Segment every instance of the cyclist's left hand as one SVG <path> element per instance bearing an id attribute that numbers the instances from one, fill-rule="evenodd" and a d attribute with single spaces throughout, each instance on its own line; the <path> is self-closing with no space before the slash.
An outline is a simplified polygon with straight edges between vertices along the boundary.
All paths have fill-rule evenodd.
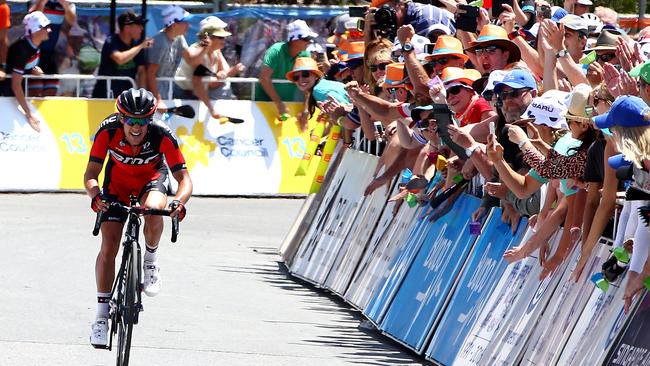
<path id="1" fill-rule="evenodd" d="M 179 217 L 179 221 L 183 220 L 186 214 L 186 209 L 183 203 L 179 200 L 173 200 L 169 205 L 170 210 L 172 210 L 170 217 L 174 217 L 178 215 Z"/>

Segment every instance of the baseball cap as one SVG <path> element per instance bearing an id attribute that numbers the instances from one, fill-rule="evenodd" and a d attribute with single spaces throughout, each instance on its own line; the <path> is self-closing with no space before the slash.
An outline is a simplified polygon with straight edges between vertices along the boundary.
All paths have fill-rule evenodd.
<path id="1" fill-rule="evenodd" d="M 227 23 L 215 16 L 209 16 L 204 19 L 199 24 L 200 28 L 199 35 L 207 34 L 209 36 L 223 37 L 227 37 L 231 35 L 231 33 L 225 30 Z"/>
<path id="2" fill-rule="evenodd" d="M 26 36 L 32 34 L 43 28 L 50 26 L 50 22 L 48 18 L 40 11 L 35 11 L 28 14 L 23 18 L 23 23 Z"/>
<path id="3" fill-rule="evenodd" d="M 608 128 L 616 126 L 627 127 L 631 127 L 650 126 L 650 108 L 640 97 L 626 95 L 624 96 L 619 96 L 612 105 L 608 113 L 596 116 L 593 120 L 596 126 L 600 129 Z"/>
<path id="4" fill-rule="evenodd" d="M 317 38 L 318 34 L 312 31 L 312 29 L 308 26 L 304 20 L 299 20 L 294 21 L 290 23 L 286 26 L 287 32 L 287 41 L 297 40 L 301 40 Z"/>
<path id="5" fill-rule="evenodd" d="M 593 4 L 594 3 L 590 0 L 577 0 L 577 4 L 585 5 L 588 6 L 592 6 Z"/>
<path id="6" fill-rule="evenodd" d="M 532 74 L 528 71 L 521 69 L 515 69 L 510 71 L 504 76 L 502 81 L 495 84 L 494 89 L 495 93 L 499 93 L 503 86 L 508 86 L 514 89 L 529 88 L 537 90 L 537 84 Z"/>
<path id="7" fill-rule="evenodd" d="M 639 77 L 645 81 L 646 83 L 650 84 L 650 60 L 642 64 L 637 66 L 630 71 L 629 75 L 633 77 Z"/>
<path id="8" fill-rule="evenodd" d="M 538 125 L 544 125 L 556 129 L 569 128 L 565 116 L 568 107 L 565 102 L 568 94 L 565 92 L 553 90 L 548 92 L 541 96 L 533 99 L 524 113 L 521 117 L 525 119 L 530 118 L 535 118 L 534 123 Z"/>
<path id="9" fill-rule="evenodd" d="M 141 16 L 136 14 L 131 10 L 127 10 L 129 11 L 124 12 L 118 16 L 118 24 L 120 28 L 126 25 L 135 24 L 144 25 L 147 21 L 148 20 L 144 18 Z"/>
<path id="10" fill-rule="evenodd" d="M 556 23 L 557 23 L 567 15 L 569 15 L 567 11 L 561 7 L 557 6 L 553 6 L 552 8 L 551 6 L 551 13 L 552 15 L 551 20 Z"/>
<path id="11" fill-rule="evenodd" d="M 168 27 L 178 22 L 186 22 L 190 14 L 178 5 L 170 5 L 163 9 L 162 13 L 163 19 L 163 23 L 164 27 Z"/>
<path id="12" fill-rule="evenodd" d="M 503 80 L 504 76 L 508 73 L 508 71 L 502 70 L 493 70 L 489 75 L 485 75 L 479 79 L 473 82 L 472 86 L 476 92 L 482 95 L 485 92 L 493 92 L 495 85 Z"/>
<path id="13" fill-rule="evenodd" d="M 564 24 L 565 27 L 569 29 L 583 33 L 584 35 L 588 35 L 589 27 L 587 21 L 583 18 L 579 16 L 573 14 L 569 14 L 560 20 L 560 24 Z"/>

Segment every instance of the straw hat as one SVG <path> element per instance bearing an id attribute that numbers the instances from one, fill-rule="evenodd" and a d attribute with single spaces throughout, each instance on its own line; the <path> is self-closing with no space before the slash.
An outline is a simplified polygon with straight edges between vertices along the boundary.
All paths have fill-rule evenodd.
<path id="1" fill-rule="evenodd" d="M 404 72 L 404 63 L 392 63 L 386 66 L 386 72 L 384 81 L 379 87 L 386 88 L 405 88 L 404 81 L 405 77 Z"/>
<path id="2" fill-rule="evenodd" d="M 471 46 L 465 50 L 465 51 L 474 53 L 476 48 L 480 46 L 481 47 L 492 45 L 498 46 L 510 52 L 509 53 L 508 63 L 513 63 L 521 60 L 521 54 L 519 48 L 515 43 L 508 39 L 506 30 L 498 25 L 488 24 L 482 28 L 478 38 L 470 44 Z"/>
<path id="3" fill-rule="evenodd" d="M 365 47 L 365 42 L 363 41 L 354 41 L 352 42 L 347 42 L 345 45 L 345 51 L 347 52 L 347 56 L 346 60 L 357 59 L 363 58 L 364 57 Z"/>
<path id="4" fill-rule="evenodd" d="M 466 69 L 455 67 L 448 67 L 442 70 L 441 78 L 444 84 L 455 82 L 463 83 L 471 87 L 473 82 L 481 78 L 480 72 L 474 69 Z"/>
<path id="5" fill-rule="evenodd" d="M 567 102 L 567 111 L 563 114 L 567 119 L 571 119 L 581 121 L 589 121 L 590 119 L 586 112 L 586 108 L 588 104 L 589 97 L 592 90 L 590 86 L 586 84 L 582 83 L 575 86 L 571 93 L 569 94 Z"/>
<path id="6" fill-rule="evenodd" d="M 304 71 L 309 71 L 316 75 L 319 79 L 323 77 L 323 73 L 319 69 L 316 61 L 310 57 L 298 57 L 295 61 L 292 71 L 287 72 L 285 76 L 288 80 L 293 81 L 292 77 L 294 73 Z"/>
<path id="7" fill-rule="evenodd" d="M 451 36 L 444 35 L 438 37 L 435 43 L 434 49 L 431 54 L 426 56 L 425 60 L 430 62 L 433 58 L 443 56 L 454 56 L 462 59 L 466 62 L 469 58 L 468 56 L 464 54 L 462 44 L 460 40 L 456 38 Z"/>

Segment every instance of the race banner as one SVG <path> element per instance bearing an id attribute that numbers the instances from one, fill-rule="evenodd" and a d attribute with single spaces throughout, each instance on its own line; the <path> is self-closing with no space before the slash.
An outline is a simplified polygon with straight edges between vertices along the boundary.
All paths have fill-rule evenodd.
<path id="1" fill-rule="evenodd" d="M 472 213 L 480 206 L 480 199 L 463 194 L 453 204 L 451 210 L 432 223 L 428 224 L 427 235 L 394 298 L 379 328 L 385 333 L 416 352 L 421 353 L 436 321 L 440 315 L 458 275 L 477 237 L 470 234 L 469 225 Z"/>
<path id="2" fill-rule="evenodd" d="M 304 152 L 309 131 L 300 131 L 297 125 L 292 123 L 276 125 L 274 121 L 276 112 L 273 103 L 219 100 L 215 102 L 215 107 L 222 115 L 244 119 L 243 124 L 223 123 L 210 117 L 207 107 L 197 101 L 167 101 L 168 106 L 189 105 L 197 112 L 194 118 L 157 114 L 156 118 L 166 124 L 179 139 L 194 186 L 194 195 L 253 195 L 308 194 L 313 181 L 318 161 L 313 164 L 305 176 L 298 177 L 294 174 Z M 41 122 L 41 132 L 37 133 L 27 124 L 24 115 L 17 109 L 15 99 L 3 97 L 0 101 L 4 116 L 0 121 L 0 166 L 16 173 L 0 175 L 0 191 L 34 191 L 83 190 L 83 178 L 94 136 L 101 121 L 116 110 L 113 101 L 62 98 L 32 101 L 35 114 Z M 291 113 L 297 113 L 303 106 L 297 103 L 290 103 Z M 310 126 L 315 126 L 316 115 L 310 122 Z M 27 165 L 34 169 L 20 169 Z"/>
<path id="3" fill-rule="evenodd" d="M 427 358 L 446 365 L 451 365 L 461 348 L 470 330 L 476 322 L 481 311 L 507 266 L 507 262 L 503 258 L 504 251 L 519 244 L 527 228 L 527 219 L 522 219 L 514 235 L 510 225 L 501 221 L 501 208 L 495 208 L 490 213 L 474 247 L 469 255 L 451 299 L 437 328 L 426 352 Z"/>

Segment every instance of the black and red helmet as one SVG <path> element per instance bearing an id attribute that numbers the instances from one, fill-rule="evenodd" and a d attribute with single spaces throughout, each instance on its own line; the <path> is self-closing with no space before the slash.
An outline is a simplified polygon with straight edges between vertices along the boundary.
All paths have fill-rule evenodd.
<path id="1" fill-rule="evenodd" d="M 143 88 L 135 89 L 136 88 L 131 88 L 121 93 L 116 100 L 116 105 L 118 112 L 128 117 L 139 118 L 144 118 L 152 116 L 156 110 L 157 102 L 153 94 L 149 91 Z"/>

